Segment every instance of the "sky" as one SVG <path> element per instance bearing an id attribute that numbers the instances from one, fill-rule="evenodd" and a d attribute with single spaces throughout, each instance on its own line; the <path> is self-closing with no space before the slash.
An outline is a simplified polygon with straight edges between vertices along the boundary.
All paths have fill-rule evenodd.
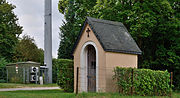
<path id="1" fill-rule="evenodd" d="M 44 1 L 46 0 L 8 0 L 6 1 L 16 6 L 17 7 L 13 10 L 15 14 L 16 14 L 19 19 L 19 21 L 18 21 L 21 26 L 23 26 L 23 33 L 20 35 L 21 37 L 26 34 L 27 35 L 29 35 L 35 39 L 35 42 L 38 47 L 44 49 Z M 60 41 L 59 36 L 59 32 L 60 32 L 59 28 L 62 24 L 63 21 L 61 20 L 64 20 L 64 16 L 60 13 L 59 14 L 58 7 L 58 1 L 60 0 L 52 0 L 52 54 L 53 58 L 57 58 L 57 51 L 59 47 L 59 43 Z"/>

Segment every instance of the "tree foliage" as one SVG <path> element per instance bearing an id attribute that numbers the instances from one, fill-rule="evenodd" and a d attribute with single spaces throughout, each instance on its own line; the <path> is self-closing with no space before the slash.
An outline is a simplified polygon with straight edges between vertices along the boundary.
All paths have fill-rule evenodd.
<path id="1" fill-rule="evenodd" d="M 37 45 L 35 43 L 34 39 L 27 35 L 25 35 L 22 37 L 23 38 L 19 40 L 18 44 L 17 44 L 15 49 L 16 49 L 15 55 L 13 59 L 16 61 L 30 61 L 41 62 L 39 63 L 43 64 L 44 56 L 44 51 L 42 49 L 38 49 Z"/>
<path id="2" fill-rule="evenodd" d="M 0 58 L 0 67 L 5 67 L 7 65 L 5 64 L 9 64 L 8 63 L 5 58 L 1 57 Z"/>
<path id="3" fill-rule="evenodd" d="M 6 2 L 6 0 L 0 0 L 0 56 L 1 56 L 8 60 L 8 61 L 12 61 L 12 59 L 14 52 L 14 46 L 15 48 L 17 41 L 18 43 L 18 37 L 22 32 L 22 28 L 18 23 L 18 19 L 16 15 L 14 14 L 13 10 L 15 7 L 15 6 Z"/>
<path id="4" fill-rule="evenodd" d="M 0 83 L 5 83 L 6 81 L 6 76 L 7 78 L 6 71 L 6 66 L 8 63 L 9 62 L 13 62 L 13 57 L 15 54 L 15 48 L 18 42 L 18 38 L 19 36 L 22 32 L 22 28 L 18 23 L 18 19 L 16 15 L 14 14 L 13 10 L 15 7 L 14 5 L 10 4 L 4 0 L 0 0 L 0 77 Z"/>
<path id="5" fill-rule="evenodd" d="M 61 39 L 60 44 L 58 51 L 58 58 L 61 58 L 72 59 L 72 49 L 75 42 L 79 33 L 83 23 L 85 19 L 88 14 L 90 9 L 92 9 L 92 5 L 93 7 L 96 3 L 96 0 L 60 0 L 59 3 L 59 9 L 60 13 L 63 13 L 65 17 L 66 21 L 63 22 L 63 26 L 60 27 L 60 31 L 61 31 L 60 35 Z"/>
<path id="6" fill-rule="evenodd" d="M 96 18 L 105 19 L 109 20 L 122 22 L 126 26 L 128 30 L 135 40 L 142 51 L 143 52 L 141 56 L 139 56 L 139 68 L 148 68 L 153 69 L 166 70 L 166 69 L 170 72 L 174 72 L 174 81 L 175 87 L 180 89 L 180 71 L 179 73 L 180 67 L 180 34 L 179 29 L 180 24 L 179 17 L 180 19 L 179 8 L 179 0 L 94 0 L 85 1 L 83 0 L 59 0 L 59 9 L 61 13 L 65 15 L 65 19 L 67 20 L 61 28 L 61 41 L 60 45 L 59 50 L 59 55 L 58 53 L 59 58 L 69 58 L 70 52 L 74 43 L 78 33 L 81 27 L 79 24 L 82 24 L 86 16 L 90 16 Z M 72 44 L 67 44 L 66 40 L 67 41 Z M 74 3 L 68 3 L 72 1 Z M 66 56 L 60 56 L 64 54 Z M 68 45 L 65 47 L 63 46 Z"/>

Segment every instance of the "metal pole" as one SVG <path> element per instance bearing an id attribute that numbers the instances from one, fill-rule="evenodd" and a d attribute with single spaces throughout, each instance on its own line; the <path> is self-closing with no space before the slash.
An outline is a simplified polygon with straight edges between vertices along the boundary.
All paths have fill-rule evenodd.
<path id="1" fill-rule="evenodd" d="M 131 84 L 132 82 L 131 91 L 131 95 L 133 95 L 133 76 L 134 72 L 133 74 L 133 68 L 132 70 L 131 74 L 132 72 L 131 77 Z"/>
<path id="2" fill-rule="evenodd" d="M 8 68 L 6 66 L 7 78 L 7 84 L 8 82 Z"/>
<path id="3" fill-rule="evenodd" d="M 30 75 L 31 77 L 30 72 L 30 67 L 28 67 L 27 70 L 27 79 L 26 83 L 30 83 Z"/>
<path id="4" fill-rule="evenodd" d="M 47 66 L 48 70 L 48 83 L 52 83 L 52 9 L 51 4 L 52 6 L 52 0 L 45 0 L 45 16 L 44 31 L 44 51 L 45 49 L 44 54 L 44 64 Z"/>
<path id="5" fill-rule="evenodd" d="M 25 85 L 25 68 L 23 68 L 23 82 Z"/>
<path id="6" fill-rule="evenodd" d="M 36 78 L 35 83 L 37 84 L 38 77 L 37 74 L 37 68 L 36 70 L 35 74 L 36 72 L 35 76 Z"/>
<path id="7" fill-rule="evenodd" d="M 76 94 L 78 94 L 78 79 L 79 71 L 79 67 L 77 67 L 77 71 L 76 75 L 77 73 L 76 80 Z"/>
<path id="8" fill-rule="evenodd" d="M 172 88 L 173 76 L 173 72 L 171 72 L 171 86 Z"/>

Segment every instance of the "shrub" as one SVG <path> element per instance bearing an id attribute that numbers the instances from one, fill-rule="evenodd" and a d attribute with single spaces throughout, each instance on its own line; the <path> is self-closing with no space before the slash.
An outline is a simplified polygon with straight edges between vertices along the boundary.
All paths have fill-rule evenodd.
<path id="1" fill-rule="evenodd" d="M 58 60 L 57 59 L 53 59 L 52 62 L 52 81 L 53 83 L 57 83 L 57 72 L 58 68 L 57 70 L 58 63 Z"/>
<path id="2" fill-rule="evenodd" d="M 166 71 L 156 71 L 148 69 L 142 69 L 128 68 L 124 68 L 116 67 L 114 70 L 115 74 L 114 74 L 113 78 L 117 80 L 116 84 L 117 84 L 118 87 L 120 92 L 124 94 L 130 94 L 131 88 L 133 92 L 133 93 L 139 95 L 145 96 L 146 95 L 158 95 L 160 96 L 169 95 L 172 89 L 170 85 L 170 74 Z"/>
<path id="3" fill-rule="evenodd" d="M 68 59 L 54 59 L 53 62 L 54 69 L 58 69 L 56 70 L 57 74 L 57 84 L 63 89 L 64 89 L 65 92 L 73 92 L 74 84 L 74 72 L 73 65 L 73 61 Z"/>
<path id="4" fill-rule="evenodd" d="M 0 58 L 0 83 L 5 83 L 7 78 L 7 76 L 6 73 L 7 75 L 6 70 L 6 64 L 8 63 L 5 58 L 1 57 Z"/>
<path id="5" fill-rule="evenodd" d="M 0 83 L 6 83 L 7 81 L 3 79 L 0 79 Z"/>
<path id="6" fill-rule="evenodd" d="M 0 67 L 5 67 L 7 65 L 5 64 L 9 64 L 8 63 L 5 58 L 0 57 Z"/>
<path id="7" fill-rule="evenodd" d="M 4 83 L 7 82 L 7 76 L 6 67 L 0 67 L 0 83 Z"/>

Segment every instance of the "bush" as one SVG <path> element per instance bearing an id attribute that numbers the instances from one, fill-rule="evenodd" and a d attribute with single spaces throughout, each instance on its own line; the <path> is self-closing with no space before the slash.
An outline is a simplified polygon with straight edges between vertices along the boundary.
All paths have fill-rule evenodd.
<path id="1" fill-rule="evenodd" d="M 0 67 L 5 67 L 7 65 L 5 64 L 9 64 L 8 63 L 5 58 L 0 57 Z"/>
<path id="2" fill-rule="evenodd" d="M 63 89 L 64 89 L 65 92 L 73 92 L 74 88 L 73 90 L 74 86 L 74 73 L 73 64 L 73 60 L 65 59 L 54 59 L 53 62 L 53 67 L 54 65 L 53 69 L 57 72 L 57 84 Z M 55 75 L 54 71 L 53 73 L 54 75 L 54 79 L 56 78 Z"/>
<path id="3" fill-rule="evenodd" d="M 57 83 L 57 72 L 58 68 L 57 70 L 58 63 L 58 60 L 56 59 L 52 59 L 52 81 L 53 83 Z"/>
<path id="4" fill-rule="evenodd" d="M 4 83 L 7 82 L 7 76 L 6 67 L 0 67 L 0 83 Z"/>
<path id="5" fill-rule="evenodd" d="M 7 78 L 7 76 L 6 73 L 7 75 L 6 70 L 6 66 L 8 63 L 5 58 L 4 58 L 0 56 L 0 83 L 4 83 L 8 81 L 6 81 Z"/>
<path id="6" fill-rule="evenodd" d="M 3 79 L 0 79 L 0 83 L 6 83 L 7 81 Z"/>
<path id="7" fill-rule="evenodd" d="M 114 70 L 115 74 L 114 74 L 113 78 L 117 80 L 117 84 L 120 92 L 124 94 L 130 94 L 132 88 L 133 93 L 139 95 L 145 96 L 146 95 L 158 95 L 160 96 L 169 95 L 172 89 L 172 87 L 170 85 L 170 74 L 166 71 L 156 71 L 148 69 L 142 69 L 128 68 L 124 68 L 116 67 Z"/>

